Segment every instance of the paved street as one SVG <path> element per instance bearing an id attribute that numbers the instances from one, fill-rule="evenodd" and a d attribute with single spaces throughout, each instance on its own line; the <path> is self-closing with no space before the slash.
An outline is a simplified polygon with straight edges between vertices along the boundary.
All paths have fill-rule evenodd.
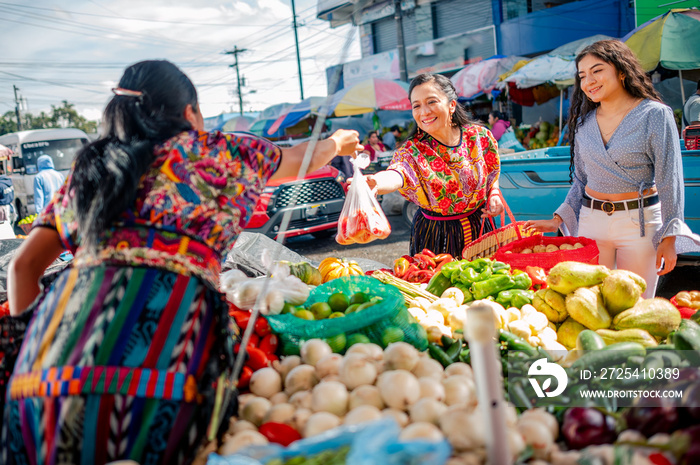
<path id="1" fill-rule="evenodd" d="M 400 215 L 392 215 L 387 217 L 391 225 L 392 231 L 389 237 L 384 240 L 376 240 L 368 244 L 355 244 L 348 246 L 339 245 L 335 240 L 335 235 L 325 239 L 316 239 L 310 235 L 301 236 L 289 239 L 285 244 L 290 249 L 308 258 L 317 262 L 329 256 L 348 258 L 357 258 L 373 260 L 382 263 L 388 267 L 392 266 L 395 259 L 408 253 L 410 230 Z"/>

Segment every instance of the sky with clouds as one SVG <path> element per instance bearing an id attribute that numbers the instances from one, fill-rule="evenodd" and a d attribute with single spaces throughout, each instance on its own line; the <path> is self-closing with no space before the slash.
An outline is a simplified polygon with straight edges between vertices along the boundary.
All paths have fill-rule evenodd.
<path id="1" fill-rule="evenodd" d="M 223 53 L 235 46 L 249 50 L 239 55 L 240 73 L 245 78 L 244 111 L 260 111 L 273 104 L 285 102 L 295 103 L 300 100 L 300 93 L 292 23 L 291 0 L 35 0 L 31 2 L 12 0 L 0 2 L 0 114 L 14 110 L 13 84 L 19 88 L 19 93 L 26 101 L 26 111 L 36 115 L 66 100 L 74 104 L 80 113 L 90 119 L 98 119 L 125 66 L 146 59 L 168 59 L 181 67 L 197 86 L 202 111 L 205 117 L 238 110 L 235 70 L 231 67 L 233 57 Z M 295 0 L 297 20 L 302 25 L 298 30 L 305 97 L 326 95 L 326 67 L 361 57 L 357 31 L 350 26 L 331 29 L 327 22 L 316 18 L 317 0 Z"/>

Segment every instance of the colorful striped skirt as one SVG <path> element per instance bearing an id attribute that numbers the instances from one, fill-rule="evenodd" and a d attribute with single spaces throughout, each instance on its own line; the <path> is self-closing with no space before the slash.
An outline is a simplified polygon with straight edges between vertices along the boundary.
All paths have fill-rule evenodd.
<path id="1" fill-rule="evenodd" d="M 414 255 L 426 248 L 437 254 L 447 253 L 455 257 L 460 257 L 465 246 L 479 237 L 482 220 L 482 204 L 473 211 L 458 215 L 445 216 L 422 208 L 417 211 L 413 219 L 410 243 L 410 255 Z M 484 229 L 482 234 L 493 230 L 491 223 L 487 221 L 484 225 Z"/>
<path id="2" fill-rule="evenodd" d="M 131 459 L 142 464 L 178 464 L 190 462 L 205 435 L 218 433 L 218 424 L 227 427 L 230 414 L 235 407 L 235 397 L 225 381 L 232 368 L 232 350 L 237 331 L 229 317 L 223 295 L 196 277 L 150 268 L 99 266 L 66 269 L 32 306 L 34 314 L 29 324 L 7 390 L 0 464 L 50 465 L 59 464 L 94 465 L 122 459 Z"/>

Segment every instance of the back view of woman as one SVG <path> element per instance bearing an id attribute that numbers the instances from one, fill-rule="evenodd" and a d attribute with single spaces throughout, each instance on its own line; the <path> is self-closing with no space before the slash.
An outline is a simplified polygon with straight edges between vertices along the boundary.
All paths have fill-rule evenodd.
<path id="1" fill-rule="evenodd" d="M 104 136 L 81 151 L 65 184 L 42 214 L 9 268 L 8 287 L 12 315 L 33 312 L 8 388 L 5 406 L 1 463 L 102 464 L 123 458 L 151 464 L 189 463 L 203 438 L 214 438 L 235 407 L 234 388 L 228 383 L 232 364 L 232 346 L 237 332 L 228 318 L 226 301 L 216 288 L 221 264 L 252 212 L 264 186 L 271 177 L 295 175 L 306 147 L 300 146 L 283 151 L 264 139 L 205 132 L 194 86 L 178 68 L 166 61 L 145 61 L 127 68 L 104 113 Z M 317 144 L 309 171 L 327 164 L 333 156 L 361 150 L 356 133 L 345 130 Z M 65 247 L 74 251 L 74 263 L 41 293 L 37 279 Z"/>

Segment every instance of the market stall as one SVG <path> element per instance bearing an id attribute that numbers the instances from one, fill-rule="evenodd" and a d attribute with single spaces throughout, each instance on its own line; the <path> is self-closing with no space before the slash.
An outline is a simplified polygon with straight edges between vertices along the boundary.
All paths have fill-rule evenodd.
<path id="1" fill-rule="evenodd" d="M 232 270 L 222 275 L 222 286 L 230 301 L 231 315 L 242 329 L 251 328 L 246 361 L 237 383 L 241 392 L 239 412 L 218 452 L 201 456 L 202 463 L 220 464 L 351 463 L 536 463 L 540 464 L 627 463 L 691 464 L 700 460 L 700 292 L 689 289 L 670 299 L 641 299 L 646 283 L 634 273 L 609 269 L 597 264 L 597 246 L 590 239 L 533 236 L 502 245 L 491 258 L 461 259 L 424 250 L 414 256 L 397 257 L 391 269 L 363 270 L 356 262 L 330 256 L 317 267 L 305 262 L 277 262 L 266 278 L 248 278 Z M 649 399 L 624 396 L 646 389 L 683 393 L 680 398 Z M 590 400 L 582 394 L 585 390 L 616 391 L 618 396 Z M 532 370 L 552 366 L 554 380 L 534 379 Z M 255 320 L 249 308 L 257 308 L 263 314 Z M 486 390 L 490 378 L 500 389 Z M 483 365 L 486 356 L 496 356 L 488 366 Z M 487 311 L 486 324 L 478 314 Z"/>

